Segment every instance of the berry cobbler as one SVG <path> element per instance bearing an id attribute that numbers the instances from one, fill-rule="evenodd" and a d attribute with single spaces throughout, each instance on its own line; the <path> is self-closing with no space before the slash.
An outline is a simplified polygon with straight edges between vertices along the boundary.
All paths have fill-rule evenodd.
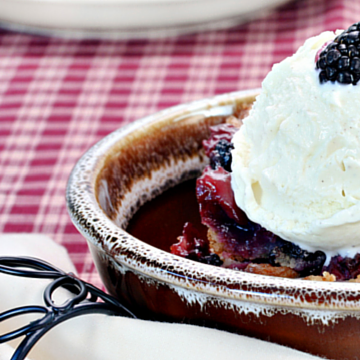
<path id="1" fill-rule="evenodd" d="M 190 223 L 185 224 L 182 234 L 171 248 L 171 253 L 201 262 L 252 273 L 292 278 L 300 277 L 313 280 L 334 281 L 348 280 L 360 282 L 360 60 L 360 22 L 343 32 L 325 32 L 308 40 L 294 55 L 275 65 L 262 84 L 262 91 L 244 119 L 232 115 L 225 123 L 211 128 L 211 137 L 202 143 L 210 162 L 196 182 L 196 192 L 202 223 L 208 227 L 207 238 L 202 238 L 199 231 Z"/>

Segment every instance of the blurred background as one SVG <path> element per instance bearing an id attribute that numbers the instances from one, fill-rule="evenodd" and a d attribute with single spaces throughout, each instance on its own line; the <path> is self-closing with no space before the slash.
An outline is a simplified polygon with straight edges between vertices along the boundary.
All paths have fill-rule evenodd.
<path id="1" fill-rule="evenodd" d="M 360 20 L 360 2 L 356 0 L 304 0 L 288 1 L 176 0 L 79 0 L 75 1 L 65 0 L 0 0 L 0 233 L 20 232 L 45 234 L 67 247 L 81 277 L 99 286 L 100 284 L 85 241 L 72 224 L 65 206 L 65 192 L 68 176 L 77 159 L 98 140 L 123 125 L 170 106 L 226 92 L 260 87 L 262 80 L 274 64 L 295 52 L 305 39 L 326 30 L 346 28 Z"/>

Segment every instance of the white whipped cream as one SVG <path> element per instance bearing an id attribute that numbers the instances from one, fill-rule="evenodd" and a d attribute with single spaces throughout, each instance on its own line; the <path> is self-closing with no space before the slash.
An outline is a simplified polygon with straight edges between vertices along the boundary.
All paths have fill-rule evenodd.
<path id="1" fill-rule="evenodd" d="M 323 44 L 335 37 L 334 32 L 325 32 L 308 40 L 294 55 L 275 65 L 262 83 L 262 91 L 240 130 L 233 137 L 232 185 L 237 205 L 244 210 L 249 218 L 284 239 L 293 242 L 310 251 L 323 250 L 329 256 L 337 254 L 344 256 L 353 256 L 360 251 L 360 82 L 357 86 L 334 83 L 319 84 L 319 71 L 315 69 L 315 56 Z"/>

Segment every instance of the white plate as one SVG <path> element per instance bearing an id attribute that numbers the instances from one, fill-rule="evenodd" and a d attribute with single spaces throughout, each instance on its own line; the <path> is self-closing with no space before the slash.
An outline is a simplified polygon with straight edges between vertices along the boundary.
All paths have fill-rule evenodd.
<path id="1" fill-rule="evenodd" d="M 0 25 L 5 28 L 70 37 L 113 37 L 117 38 L 166 36 L 206 29 L 218 29 L 241 23 L 271 8 L 287 1 L 288 0 L 0 0 Z"/>

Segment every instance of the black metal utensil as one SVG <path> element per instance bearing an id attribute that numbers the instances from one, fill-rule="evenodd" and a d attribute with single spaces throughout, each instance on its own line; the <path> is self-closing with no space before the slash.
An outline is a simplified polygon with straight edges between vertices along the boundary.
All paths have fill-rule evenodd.
<path id="1" fill-rule="evenodd" d="M 23 277 L 49 279 L 54 279 L 45 289 L 43 296 L 45 306 L 34 305 L 19 307 L 0 313 L 0 322 L 25 314 L 43 314 L 42 317 L 24 326 L 4 334 L 0 335 L 0 344 L 5 343 L 11 340 L 24 336 L 24 338 L 18 346 L 10 360 L 23 360 L 34 346 L 44 334 L 57 325 L 65 321 L 78 316 L 89 314 L 101 314 L 121 316 L 135 318 L 137 317 L 116 299 L 90 284 L 81 280 L 71 273 L 67 273 L 42 260 L 29 257 L 0 257 L 0 273 Z M 74 295 L 58 306 L 53 300 L 53 294 L 58 288 L 63 288 L 69 291 Z"/>

